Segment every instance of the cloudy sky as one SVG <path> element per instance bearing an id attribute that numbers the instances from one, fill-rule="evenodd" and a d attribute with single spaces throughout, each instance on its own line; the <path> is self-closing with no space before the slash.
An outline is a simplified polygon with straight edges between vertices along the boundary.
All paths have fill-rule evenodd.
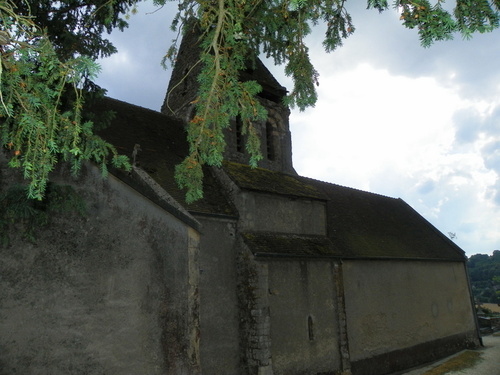
<path id="1" fill-rule="evenodd" d="M 420 47 L 416 31 L 402 28 L 397 12 L 393 10 L 380 14 L 373 10 L 366 10 L 364 1 L 347 2 L 357 30 L 339 50 L 327 55 L 322 49 L 320 30 L 309 39 L 312 60 L 320 74 L 319 100 L 316 106 L 304 112 L 292 111 L 291 122 L 295 168 L 299 174 L 325 181 L 403 199 L 445 234 L 455 233 L 455 242 L 468 254 L 489 253 L 500 248 L 500 30 L 486 35 L 477 35 L 472 41 L 463 41 L 459 35 L 452 41 L 438 43 L 428 49 Z M 168 28 L 177 6 L 174 1 L 160 11 L 142 3 L 130 20 L 130 27 L 123 33 L 115 32 L 110 36 L 120 53 L 99 62 L 103 68 L 97 83 L 108 89 L 108 96 L 159 111 L 171 71 L 161 69 L 160 62 L 174 35 Z M 292 88 L 291 81 L 269 61 L 267 65 L 284 87 Z"/>

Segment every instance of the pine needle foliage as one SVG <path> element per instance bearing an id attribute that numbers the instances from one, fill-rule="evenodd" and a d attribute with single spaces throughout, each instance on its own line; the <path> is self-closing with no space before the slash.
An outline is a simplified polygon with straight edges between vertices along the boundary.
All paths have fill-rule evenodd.
<path id="1" fill-rule="evenodd" d="M 73 173 L 77 173 L 83 160 L 92 160 L 100 164 L 103 174 L 107 175 L 107 162 L 112 163 L 116 167 L 128 169 L 130 165 L 127 158 L 118 154 L 114 147 L 92 133 L 92 122 L 82 121 L 83 93 L 82 87 L 85 81 L 93 79 L 99 70 L 99 66 L 88 56 L 80 55 L 63 61 L 58 55 L 56 49 L 48 36 L 33 21 L 32 17 L 16 14 L 16 5 L 9 0 L 1 0 L 0 5 L 0 136 L 1 146 L 10 152 L 9 166 L 22 169 L 24 176 L 29 182 L 27 193 L 29 198 L 42 200 L 50 173 L 59 160 L 71 161 Z M 67 96 L 72 96 L 71 104 L 67 105 Z"/>
<path id="2" fill-rule="evenodd" d="M 351 1 L 343 0 L 179 0 L 179 10 L 172 24 L 172 30 L 182 30 L 189 26 L 193 18 L 197 19 L 202 30 L 201 43 L 203 48 L 200 61 L 203 67 L 198 79 L 200 83 L 199 95 L 196 102 L 197 111 L 188 128 L 188 140 L 190 144 L 190 153 L 183 163 L 177 167 L 177 180 L 180 186 L 187 189 L 187 201 L 191 202 L 202 197 L 202 165 L 220 165 L 225 144 L 221 131 L 229 124 L 230 117 L 240 116 L 244 125 L 243 130 L 249 134 L 247 148 L 253 166 L 261 158 L 258 137 L 251 122 L 264 118 L 266 114 L 256 97 L 260 89 L 256 82 L 240 82 L 238 73 L 262 53 L 273 59 L 276 64 L 285 64 L 285 73 L 293 79 L 294 87 L 286 98 L 285 104 L 302 110 L 315 105 L 317 98 L 318 73 L 311 62 L 305 39 L 313 27 L 321 23 L 327 26 L 322 45 L 328 53 L 342 46 L 343 42 L 356 30 L 348 8 Z M 432 3 L 427 0 L 394 0 L 391 6 L 399 13 L 403 25 L 408 28 L 417 29 L 422 46 L 428 47 L 435 41 L 452 39 L 457 31 L 467 39 L 474 33 L 491 31 L 499 26 L 499 16 L 500 0 L 457 0 L 455 10 L 451 13 L 443 7 L 444 0 Z M 388 0 L 367 0 L 367 7 L 382 12 L 390 7 Z M 177 39 L 164 57 L 175 63 Z M 153 0 L 158 5 L 163 5 L 169 0 Z"/>
<path id="3" fill-rule="evenodd" d="M 82 160 L 94 160 L 101 164 L 103 175 L 107 173 L 107 162 L 126 168 L 131 167 L 125 158 L 118 155 L 113 147 L 94 135 L 91 122 L 82 121 L 83 88 L 99 70 L 93 59 L 99 56 L 107 56 L 117 51 L 102 35 L 104 31 L 127 26 L 127 15 L 135 11 L 135 4 L 140 0 L 18 0 L 0 0 L 0 54 L 1 60 L 0 133 L 2 146 L 11 151 L 10 166 L 22 168 L 26 178 L 30 179 L 29 196 L 38 199 L 43 197 L 49 173 L 59 159 L 70 160 L 76 173 Z M 200 85 L 196 106 L 196 114 L 188 126 L 189 156 L 176 168 L 176 177 L 180 186 L 187 189 L 186 201 L 191 202 L 202 197 L 203 164 L 220 166 L 225 145 L 223 131 L 235 116 L 241 117 L 251 163 L 254 167 L 261 158 L 258 134 L 253 123 L 266 119 L 267 113 L 257 98 L 261 88 L 256 82 L 241 82 L 239 72 L 248 68 L 261 53 L 284 65 L 285 73 L 293 79 L 294 84 L 284 104 L 303 110 L 317 102 L 318 73 L 311 62 L 305 38 L 319 22 L 326 26 L 323 45 L 327 52 L 335 51 L 356 30 L 348 8 L 352 0 L 177 0 L 179 9 L 172 24 L 173 30 L 184 30 L 192 19 L 196 19 L 202 31 L 201 41 L 202 51 L 199 63 L 202 67 L 198 80 Z M 428 47 L 436 41 L 452 39 L 457 32 L 467 39 L 477 32 L 489 32 L 499 27 L 500 0 L 455 0 L 455 8 L 451 12 L 444 4 L 444 0 L 367 0 L 367 7 L 382 12 L 393 6 L 405 27 L 417 30 L 422 46 Z M 175 62 L 177 40 L 164 57 Z M 70 107 L 63 105 L 63 98 L 73 96 Z M 151 0 L 160 6 L 171 0 Z"/>
<path id="4" fill-rule="evenodd" d="M 21 16 L 30 17 L 41 30 L 45 30 L 59 57 L 64 60 L 80 55 L 93 58 L 109 56 L 117 51 L 116 47 L 105 37 L 105 32 L 109 33 L 114 29 L 124 30 L 128 25 L 127 18 L 136 11 L 135 6 L 138 0 L 16 0 L 16 14 Z"/>

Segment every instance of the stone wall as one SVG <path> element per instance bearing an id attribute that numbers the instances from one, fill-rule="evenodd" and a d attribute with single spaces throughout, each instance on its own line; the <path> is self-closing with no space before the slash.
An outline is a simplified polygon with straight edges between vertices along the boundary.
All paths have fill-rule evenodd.
<path id="1" fill-rule="evenodd" d="M 291 135 L 289 127 L 289 120 L 290 110 L 281 103 L 277 103 L 263 98 L 258 98 L 266 110 L 268 115 L 267 121 L 253 122 L 254 129 L 260 140 L 260 149 L 263 159 L 258 162 L 258 167 L 290 174 L 296 174 L 292 161 L 292 152 Z M 234 118 L 231 121 L 231 126 L 224 130 L 224 137 L 227 143 L 224 155 L 224 159 L 243 164 L 249 164 L 250 158 L 249 154 L 246 152 L 245 145 L 248 135 L 241 134 L 241 120 Z"/>
<path id="2" fill-rule="evenodd" d="M 84 217 L 69 213 L 54 214 L 48 227 L 40 231 L 35 243 L 26 242 L 19 234 L 11 233 L 11 244 L 0 249 L 0 374 L 44 375 L 91 374 L 193 374 L 199 373 L 198 330 L 198 269 L 197 260 L 199 233 L 114 177 L 103 180 L 96 167 L 86 166 L 77 180 L 70 178 L 66 170 L 52 178 L 53 182 L 71 184 L 86 202 L 87 212 Z M 4 188 L 11 172 L 2 168 L 1 175 Z"/>
<path id="3" fill-rule="evenodd" d="M 240 311 L 240 334 L 241 368 L 240 374 L 245 375 L 273 375 L 273 366 L 271 350 L 270 318 L 268 270 L 268 265 L 254 260 L 253 256 L 247 248 L 241 243 L 238 260 L 238 295 Z"/>

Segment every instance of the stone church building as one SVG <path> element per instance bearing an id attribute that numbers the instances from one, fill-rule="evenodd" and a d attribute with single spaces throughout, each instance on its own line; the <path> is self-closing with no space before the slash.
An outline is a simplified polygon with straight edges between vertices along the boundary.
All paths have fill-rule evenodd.
<path id="1" fill-rule="evenodd" d="M 286 91 L 261 63 L 242 74 L 243 79 L 257 79 L 264 89 L 259 98 L 268 111 L 268 120 L 256 125 L 260 131 L 264 160 L 255 170 L 249 167 L 237 118 L 227 132 L 226 160 L 222 168 L 205 168 L 204 198 L 188 205 L 174 180 L 174 168 L 188 153 L 184 127 L 192 112 L 191 103 L 196 92 L 195 72 L 183 80 L 196 56 L 195 42 L 188 36 L 181 47 L 177 66 L 172 75 L 168 99 L 159 113 L 112 99 L 104 99 L 95 107 L 96 113 L 113 110 L 116 115 L 111 126 L 99 133 L 123 154 L 132 155 L 136 143 L 141 149 L 132 172 L 113 171 L 106 180 L 100 177 L 98 167 L 87 163 L 78 177 L 72 177 L 64 164 L 53 174 L 52 183 L 67 186 L 78 193 L 87 204 L 84 216 L 68 213 L 54 214 L 51 222 L 32 244 L 13 232 L 7 245 L 0 247 L 0 374 L 72 374 L 163 375 L 192 374 L 221 375 L 392 374 L 480 344 L 469 286 L 464 252 L 402 200 L 299 176 L 293 168 L 288 109 L 281 103 Z M 0 167 L 2 193 L 15 178 L 2 153 Z"/>

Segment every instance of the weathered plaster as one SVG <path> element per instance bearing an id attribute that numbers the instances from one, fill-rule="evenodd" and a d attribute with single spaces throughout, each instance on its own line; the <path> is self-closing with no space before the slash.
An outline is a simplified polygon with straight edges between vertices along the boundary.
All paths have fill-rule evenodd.
<path id="1" fill-rule="evenodd" d="M 365 261 L 344 261 L 344 279 L 348 333 L 351 362 L 355 362 L 413 347 L 417 345 L 463 335 L 462 349 L 469 341 L 470 345 L 477 345 L 477 338 L 463 262 L 410 261 L 381 260 Z M 453 349 L 457 345 L 453 341 Z"/>
<path id="2" fill-rule="evenodd" d="M 338 326 L 338 300 L 335 276 L 335 267 L 333 261 L 284 261 L 270 260 L 266 262 L 269 268 L 269 297 L 273 366 L 275 375 L 320 373 L 337 371 L 341 370 L 341 362 Z"/>
<path id="3" fill-rule="evenodd" d="M 197 232 L 112 176 L 104 180 L 94 166 L 85 166 L 79 179 L 74 180 L 63 171 L 61 175 L 54 175 L 52 181 L 72 184 L 87 203 L 88 216 L 83 217 L 67 214 L 53 215 L 51 226 L 39 232 L 37 242 L 31 245 L 14 234 L 10 246 L 0 248 L 0 365 L 1 373 L 40 374 L 194 374 L 198 373 L 197 310 L 197 279 L 193 269 L 197 270 Z"/>
<path id="4" fill-rule="evenodd" d="M 236 285 L 236 254 L 235 250 L 236 224 L 234 219 L 224 219 L 213 217 L 200 217 L 203 226 L 200 247 L 200 262 L 199 266 L 200 280 L 200 318 L 201 336 L 200 349 L 203 374 L 213 375 L 234 374 L 240 373 L 239 331 L 239 316 Z"/>

